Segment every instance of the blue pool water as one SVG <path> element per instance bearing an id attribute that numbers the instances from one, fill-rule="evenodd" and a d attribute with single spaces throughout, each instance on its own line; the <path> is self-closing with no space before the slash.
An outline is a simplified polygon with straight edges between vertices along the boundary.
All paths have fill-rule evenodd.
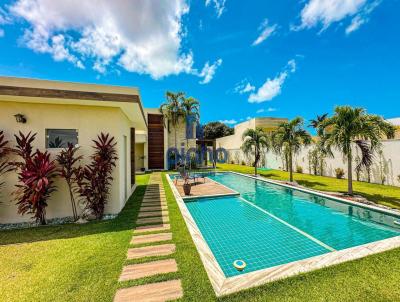
<path id="1" fill-rule="evenodd" d="M 233 173 L 214 173 L 208 177 L 240 193 L 239 197 L 231 197 L 194 199 L 185 203 L 187 207 L 224 273 L 228 277 L 299 260 L 322 254 L 400 235 L 400 229 L 394 227 L 393 221 L 399 218 L 339 202 L 326 198 L 258 180 Z M 245 270 L 240 272 L 234 268 L 233 263 L 237 259 L 244 260 L 247 264 Z"/>

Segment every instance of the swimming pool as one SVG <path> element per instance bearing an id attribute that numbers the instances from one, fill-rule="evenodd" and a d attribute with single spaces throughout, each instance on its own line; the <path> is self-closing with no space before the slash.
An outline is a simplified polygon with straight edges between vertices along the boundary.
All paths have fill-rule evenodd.
<path id="1" fill-rule="evenodd" d="M 399 217 L 393 214 L 358 206 L 334 199 L 267 182 L 235 173 L 213 173 L 208 175 L 209 178 L 240 193 L 240 196 L 189 199 L 184 203 L 205 242 L 212 253 L 225 278 L 245 276 L 250 273 L 278 267 L 308 259 L 323 259 L 340 251 L 343 256 L 346 251 L 352 251 L 359 246 L 366 247 L 371 243 L 383 241 L 400 235 L 400 228 L 397 224 Z M 244 260 L 248 266 L 242 271 L 237 270 L 233 265 L 234 260 Z"/>

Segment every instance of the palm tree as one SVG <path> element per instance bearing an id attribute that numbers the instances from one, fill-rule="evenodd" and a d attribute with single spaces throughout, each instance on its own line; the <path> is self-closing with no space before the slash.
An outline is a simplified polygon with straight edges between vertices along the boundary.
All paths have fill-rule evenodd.
<path id="1" fill-rule="evenodd" d="M 242 149 L 245 154 L 254 154 L 255 158 L 254 165 L 255 171 L 255 175 L 257 175 L 257 166 L 263 152 L 265 148 L 268 150 L 270 146 L 270 141 L 268 135 L 264 132 L 262 128 L 257 127 L 256 129 L 248 129 L 243 133 L 242 140 L 243 140 Z"/>
<path id="2" fill-rule="evenodd" d="M 304 123 L 302 117 L 297 117 L 290 121 L 280 124 L 277 129 L 272 135 L 272 141 L 274 149 L 276 153 L 287 152 L 288 156 L 289 172 L 290 178 L 290 182 L 293 182 L 293 154 L 298 152 L 302 146 L 309 145 L 311 142 L 311 137 L 309 133 L 305 130 L 303 128 Z"/>
<path id="3" fill-rule="evenodd" d="M 179 125 L 179 121 L 184 118 L 185 114 L 182 104 L 182 99 L 184 96 L 184 92 L 177 92 L 177 93 L 166 91 L 166 102 L 160 105 L 159 110 L 168 121 L 168 122 L 174 129 L 174 142 L 175 152 L 177 152 L 177 126 Z M 177 158 L 178 154 L 175 154 L 175 169 L 177 165 Z M 170 129 L 167 130 L 170 132 Z"/>
<path id="4" fill-rule="evenodd" d="M 180 120 L 185 116 L 184 110 L 182 104 L 182 99 L 184 96 L 184 92 L 177 92 L 177 93 L 166 91 L 166 102 L 162 104 L 159 109 L 163 115 L 174 128 L 174 138 L 175 142 L 174 143 L 176 149 L 177 147 L 177 127 Z"/>
<path id="5" fill-rule="evenodd" d="M 316 130 L 317 130 L 318 135 L 320 139 L 320 140 L 315 143 L 315 154 L 316 158 L 319 163 L 319 165 L 320 175 L 323 176 L 324 160 L 327 155 L 333 155 L 326 150 L 321 142 L 322 141 L 321 139 L 323 135 L 324 130 L 320 128 L 320 125 L 327 119 L 328 115 L 328 113 L 326 113 L 322 115 L 317 115 L 316 119 L 314 119 L 310 120 L 309 128 L 310 126 Z"/>
<path id="6" fill-rule="evenodd" d="M 384 121 L 382 117 L 375 115 L 367 114 L 364 108 L 353 108 L 349 106 L 340 106 L 335 108 L 333 116 L 327 119 L 320 124 L 319 131 L 322 135 L 322 142 L 325 148 L 330 152 L 333 146 L 339 150 L 347 160 L 348 186 L 348 194 L 353 194 L 352 177 L 352 164 L 353 156 L 352 147 L 357 146 L 361 152 L 361 164 L 367 167 L 371 165 L 373 154 L 380 146 L 380 141 L 383 136 L 390 138 L 394 137 L 395 128 L 389 123 Z"/>
<path id="7" fill-rule="evenodd" d="M 199 109 L 200 104 L 199 101 L 192 97 L 187 98 L 183 96 L 181 105 L 182 105 L 184 116 L 187 120 L 188 117 L 194 117 L 195 122 L 199 122 L 200 118 L 200 114 Z M 186 148 L 188 145 L 188 138 L 186 134 Z"/>

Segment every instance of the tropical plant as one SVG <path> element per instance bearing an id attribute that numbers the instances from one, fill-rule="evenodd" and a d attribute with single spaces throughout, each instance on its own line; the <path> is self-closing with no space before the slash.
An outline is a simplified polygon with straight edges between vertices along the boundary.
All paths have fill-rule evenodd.
<path id="1" fill-rule="evenodd" d="M 57 161 L 60 167 L 59 172 L 60 176 L 65 179 L 68 187 L 72 209 L 74 221 L 78 220 L 78 215 L 75 200 L 74 193 L 77 189 L 76 172 L 78 168 L 76 165 L 82 158 L 82 156 L 77 156 L 76 154 L 80 147 L 75 147 L 73 144 L 69 143 L 66 149 L 61 150 L 60 154 L 57 157 Z"/>
<path id="2" fill-rule="evenodd" d="M 321 142 L 326 150 L 331 153 L 332 148 L 338 149 L 343 155 L 347 161 L 348 189 L 348 194 L 353 194 L 352 176 L 353 146 L 359 147 L 361 153 L 361 165 L 367 167 L 371 165 L 374 153 L 381 145 L 380 141 L 383 136 L 390 138 L 394 137 L 395 129 L 391 124 L 385 121 L 379 116 L 366 113 L 365 109 L 361 108 L 353 108 L 349 106 L 340 106 L 335 108 L 334 115 L 325 119 L 320 125 L 318 129 L 319 133 L 322 137 Z"/>
<path id="3" fill-rule="evenodd" d="M 177 129 L 179 122 L 185 118 L 186 112 L 182 105 L 182 101 L 185 95 L 183 92 L 179 92 L 175 93 L 167 91 L 166 94 L 166 102 L 161 105 L 159 109 L 163 115 L 168 121 L 168 130 L 170 133 L 170 124 L 174 130 L 174 145 L 176 151 L 178 147 L 177 144 Z M 175 168 L 177 167 L 178 159 L 179 155 L 174 152 L 175 164 Z"/>
<path id="4" fill-rule="evenodd" d="M 76 168 L 76 179 L 78 187 L 78 192 L 83 200 L 84 201 L 85 209 L 91 212 L 97 219 L 101 219 L 104 214 L 104 210 L 110 191 L 111 183 L 113 179 L 112 174 L 113 169 L 116 165 L 117 158 L 116 143 L 113 138 L 108 134 L 101 133 L 94 142 L 94 152 L 91 157 L 91 161 L 87 166 Z"/>
<path id="5" fill-rule="evenodd" d="M 378 150 L 378 154 L 379 158 L 378 163 L 378 167 L 380 180 L 382 185 L 384 185 L 387 179 L 387 175 L 389 172 L 389 167 L 388 163 L 385 158 L 382 150 Z"/>
<path id="6" fill-rule="evenodd" d="M 175 93 L 171 92 L 166 92 L 166 102 L 162 104 L 159 109 L 163 116 L 167 119 L 169 124 L 171 124 L 174 129 L 174 145 L 177 150 L 177 127 L 181 119 L 185 118 L 185 111 L 182 105 L 182 98 L 184 98 L 184 93 L 182 92 Z M 169 126 L 167 131 L 170 131 Z"/>
<path id="7" fill-rule="evenodd" d="M 234 134 L 234 129 L 221 122 L 210 122 L 202 126 L 204 138 L 207 139 L 215 139 L 226 136 Z"/>
<path id="8" fill-rule="evenodd" d="M 50 196 L 56 189 L 54 183 L 54 181 L 57 175 L 55 161 L 50 159 L 50 155 L 47 151 L 43 153 L 39 150 L 33 151 L 32 142 L 34 141 L 36 134 L 31 135 L 31 132 L 25 136 L 20 131 L 19 136 L 15 135 L 17 145 L 15 149 L 13 149 L 14 153 L 21 157 L 21 161 L 12 163 L 17 170 L 19 183 L 16 185 L 17 189 L 14 194 L 18 207 L 18 213 L 22 214 L 31 213 L 38 223 L 44 225 L 46 224 L 46 213 L 47 201 Z"/>
<path id="9" fill-rule="evenodd" d="M 325 131 L 324 129 L 319 130 L 321 131 L 317 131 L 318 135 L 320 139 L 316 142 L 315 143 L 315 152 L 314 156 L 316 157 L 317 164 L 319 167 L 319 175 L 324 176 L 324 171 L 325 159 L 328 155 L 330 156 L 334 156 L 328 152 L 330 151 L 325 149 L 322 143 L 321 144 L 322 139 L 321 139 Z M 310 120 L 309 128 L 310 126 L 316 130 L 318 130 L 319 129 L 321 124 L 327 119 L 328 115 L 326 112 L 325 114 L 321 115 L 317 115 L 316 119 L 314 119 Z M 317 175 L 317 169 L 315 169 L 315 173 L 313 174 Z"/>
<path id="10" fill-rule="evenodd" d="M 192 97 L 185 98 L 187 97 L 183 96 L 181 100 L 181 104 L 183 111 L 183 117 L 186 118 L 187 123 L 189 121 L 198 123 L 200 119 L 200 113 L 199 108 L 200 104 L 199 101 Z M 186 135 L 186 147 L 188 144 L 188 135 Z M 192 124 L 188 125 L 192 127 Z"/>
<path id="11" fill-rule="evenodd" d="M 268 136 L 262 128 L 257 127 L 256 129 L 248 129 L 244 131 L 242 138 L 243 142 L 241 147 L 243 151 L 246 155 L 254 155 L 254 161 L 255 175 L 257 175 L 257 169 L 258 163 L 264 151 L 270 149 L 270 141 Z"/>
<path id="12" fill-rule="evenodd" d="M 338 179 L 342 179 L 344 177 L 345 173 L 343 169 L 341 168 L 337 168 L 333 171 L 335 171 L 336 178 Z"/>
<path id="13" fill-rule="evenodd" d="M 276 130 L 272 135 L 272 143 L 274 151 L 277 153 L 287 152 L 288 158 L 288 166 L 289 170 L 290 182 L 293 182 L 293 155 L 298 152 L 299 152 L 302 147 L 311 144 L 311 137 L 309 133 L 305 130 L 303 128 L 304 123 L 302 117 L 298 117 L 288 122 L 281 123 Z"/>
<path id="14" fill-rule="evenodd" d="M 5 137 L 3 131 L 0 131 L 0 190 L 4 184 L 4 182 L 1 178 L 8 172 L 12 170 L 12 168 L 8 161 L 7 157 L 9 153 L 10 149 L 9 150 L 8 145 L 9 141 L 5 139 Z"/>
<path id="15" fill-rule="evenodd" d="M 61 138 L 57 136 L 57 138 L 56 136 L 53 142 L 52 140 L 49 144 L 49 147 L 52 148 L 63 148 L 64 146 L 64 144 Z"/>
<path id="16" fill-rule="evenodd" d="M 310 149 L 308 153 L 309 167 L 310 173 L 311 175 L 311 173 L 315 175 L 319 174 L 317 172 L 319 164 L 318 148 L 317 147 L 313 147 L 315 148 Z"/>

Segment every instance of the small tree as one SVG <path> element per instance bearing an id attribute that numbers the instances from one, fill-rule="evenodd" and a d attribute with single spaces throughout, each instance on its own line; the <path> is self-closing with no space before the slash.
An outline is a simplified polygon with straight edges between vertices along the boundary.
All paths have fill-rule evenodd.
<path id="1" fill-rule="evenodd" d="M 20 156 L 22 160 L 19 162 L 12 163 L 17 170 L 19 183 L 16 185 L 17 189 L 14 194 L 18 207 L 18 213 L 23 214 L 28 213 L 32 213 L 37 222 L 43 225 L 46 225 L 46 213 L 47 201 L 51 194 L 51 193 L 55 191 L 54 179 L 56 178 L 56 166 L 54 160 L 50 160 L 50 154 L 46 151 L 44 153 L 38 150 L 32 153 L 32 142 L 34 141 L 36 134 L 29 133 L 26 137 L 20 131 L 19 136 L 15 135 L 17 145 L 15 149 L 13 149 L 14 153 Z"/>
<path id="2" fill-rule="evenodd" d="M 101 219 L 104 214 L 104 209 L 110 192 L 110 188 L 112 180 L 112 172 L 116 164 L 117 157 L 116 144 L 113 137 L 108 134 L 101 133 L 97 140 L 93 140 L 94 144 L 94 153 L 91 157 L 91 163 L 83 167 L 79 167 L 76 171 L 76 176 L 78 187 L 78 192 L 83 199 L 85 204 L 85 209 L 90 211 L 95 215 L 96 219 Z"/>
<path id="3" fill-rule="evenodd" d="M 277 129 L 272 135 L 272 143 L 274 147 L 275 152 L 279 153 L 283 151 L 288 153 L 288 165 L 290 178 L 290 182 L 293 182 L 293 154 L 298 152 L 302 147 L 311 144 L 311 137 L 309 133 L 303 129 L 303 118 L 298 117 L 288 122 L 285 122 L 279 125 Z"/>
<path id="4" fill-rule="evenodd" d="M 257 166 L 259 161 L 262 154 L 265 149 L 269 149 L 270 145 L 270 141 L 267 135 L 262 128 L 258 128 L 254 129 L 247 129 L 243 134 L 242 138 L 243 142 L 242 147 L 243 152 L 247 155 L 252 154 L 254 155 L 254 161 L 255 175 L 257 175 Z"/>
<path id="5" fill-rule="evenodd" d="M 234 129 L 221 122 L 210 122 L 202 126 L 204 138 L 207 139 L 215 139 L 234 134 Z"/>
<path id="6" fill-rule="evenodd" d="M 59 173 L 61 177 L 65 179 L 68 187 L 72 209 L 74 221 L 78 220 L 78 215 L 74 196 L 74 192 L 77 190 L 76 173 L 78 167 L 76 165 L 82 158 L 82 156 L 76 156 L 76 153 L 79 149 L 79 147 L 75 147 L 73 144 L 69 143 L 66 149 L 63 149 L 57 157 L 57 161 L 60 166 Z"/>

